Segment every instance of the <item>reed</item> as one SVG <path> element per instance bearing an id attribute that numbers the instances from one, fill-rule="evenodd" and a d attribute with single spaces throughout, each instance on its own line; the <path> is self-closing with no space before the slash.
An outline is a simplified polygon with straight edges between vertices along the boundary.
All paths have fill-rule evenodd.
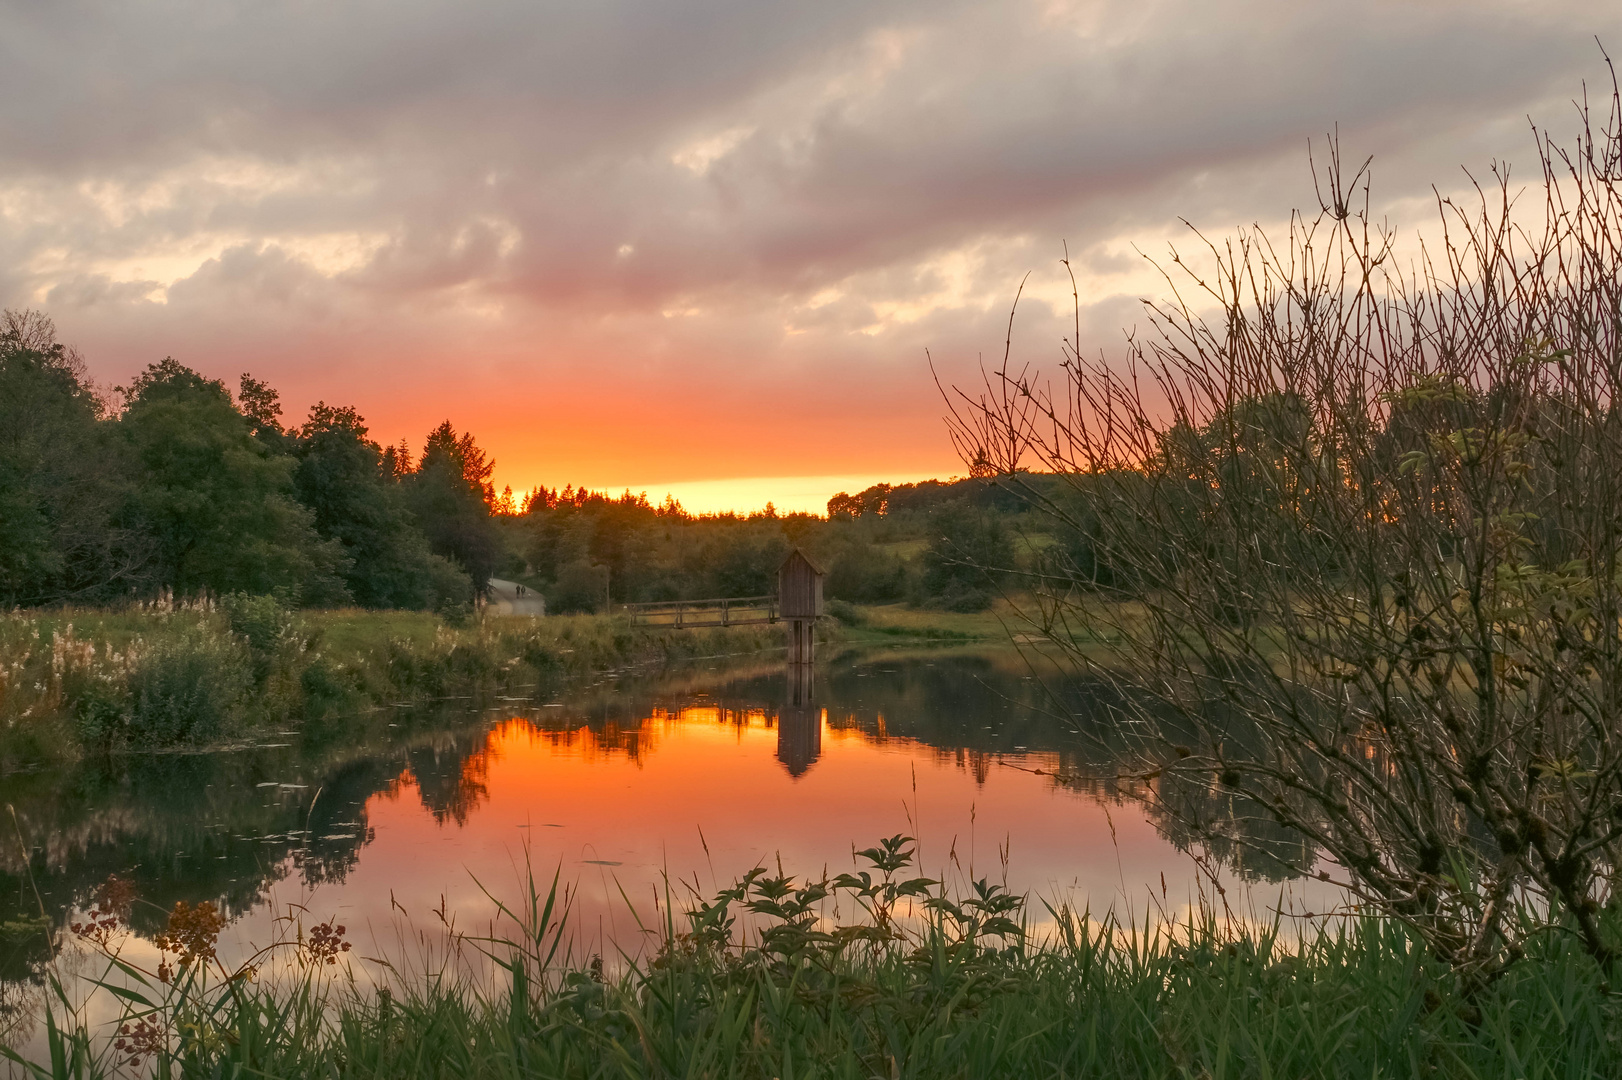
<path id="1" fill-rule="evenodd" d="M 655 952 L 609 961 L 572 954 L 566 890 L 532 877 L 519 903 L 499 903 L 505 934 L 456 938 L 452 960 L 408 974 L 396 965 L 374 980 L 345 972 L 342 927 L 290 925 L 281 977 L 266 977 L 268 952 L 229 970 L 212 955 L 208 916 L 177 907 L 165 936 L 166 981 L 120 958 L 116 896 L 104 895 L 100 927 L 80 931 L 104 956 L 127 1006 L 115 1038 L 61 1017 L 67 997 L 46 1018 L 44 1061 L 5 1054 L 29 1076 L 91 1078 L 122 1072 L 167 1077 L 926 1077 L 1589 1077 L 1622 1071 L 1617 999 L 1603 991 L 1596 965 L 1563 933 L 1539 936 L 1528 956 L 1490 987 L 1470 993 L 1398 923 L 1353 915 L 1293 935 L 1198 908 L 1186 916 L 1133 923 L 1043 904 L 1043 934 L 1036 933 L 1024 900 L 982 879 L 955 890 L 906 874 L 913 853 L 905 837 L 893 837 L 860 854 L 872 865 L 864 872 L 808 881 L 757 869 L 733 886 L 665 917 Z"/>
<path id="2" fill-rule="evenodd" d="M 257 730 L 298 728 L 386 702 L 478 693 L 552 677 L 781 648 L 781 629 L 774 627 L 676 631 L 597 616 L 533 618 L 490 616 L 456 626 L 428 613 L 351 611 L 301 612 L 285 610 L 269 597 L 232 596 L 217 602 L 163 603 L 117 611 L 69 610 L 0 614 L 0 775 L 11 768 L 61 762 L 89 752 L 211 746 L 251 737 Z"/>

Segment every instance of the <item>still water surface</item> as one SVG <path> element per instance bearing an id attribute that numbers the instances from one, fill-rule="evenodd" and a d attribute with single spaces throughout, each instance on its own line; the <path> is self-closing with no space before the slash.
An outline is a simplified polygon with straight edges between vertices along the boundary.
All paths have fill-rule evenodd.
<path id="1" fill-rule="evenodd" d="M 918 837 L 922 872 L 956 882 L 986 875 L 1019 891 L 1093 908 L 1142 911 L 1155 900 L 1174 912 L 1196 896 L 1198 875 L 1172 829 L 1154 819 L 1094 737 L 1110 723 L 1107 704 L 1083 692 L 1051 693 L 1013 652 L 928 651 L 848 654 L 820 666 L 811 687 L 795 687 L 780 665 L 719 663 L 650 676 L 621 674 L 567 686 L 529 688 L 490 703 L 448 702 L 432 710 L 399 707 L 347 722 L 369 732 L 361 744 L 338 723 L 226 753 L 148 757 L 84 767 L 72 776 L 33 775 L 9 780 L 31 854 L 27 871 L 12 857 L 4 865 L 7 913 L 35 908 L 34 887 L 53 918 L 68 918 L 111 872 L 133 879 L 141 899 L 133 922 L 149 935 L 175 900 L 216 900 L 233 920 L 220 942 L 227 961 L 273 938 L 275 916 L 301 904 L 310 923 L 332 917 L 346 926 L 360 956 L 389 955 L 423 927 L 479 930 L 494 912 L 489 894 L 515 900 L 526 866 L 547 883 L 555 870 L 570 892 L 577 955 L 640 951 L 668 895 L 710 894 L 761 863 L 812 876 L 852 869 L 852 851 L 896 832 Z M 12 956 L 2 972 L 15 988 L 29 958 Z"/>

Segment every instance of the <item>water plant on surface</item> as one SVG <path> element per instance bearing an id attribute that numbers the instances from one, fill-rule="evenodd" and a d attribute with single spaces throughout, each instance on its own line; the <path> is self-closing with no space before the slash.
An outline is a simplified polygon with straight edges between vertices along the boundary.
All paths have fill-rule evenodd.
<path id="1" fill-rule="evenodd" d="M 914 853 L 907 837 L 893 837 L 857 854 L 868 868 L 814 881 L 760 869 L 678 913 L 667 904 L 652 954 L 603 959 L 573 954 L 567 891 L 530 880 L 521 902 L 499 904 L 506 934 L 454 938 L 455 960 L 417 972 L 344 953 L 342 927 L 287 921 L 285 939 L 245 964 L 227 968 L 212 951 L 218 926 L 204 906 L 174 910 L 158 943 L 167 969 L 145 971 L 118 957 L 123 933 L 115 886 L 75 930 L 118 976 L 126 1009 L 112 1036 L 46 1012 L 46 1060 L 27 1064 L 14 1050 L 5 1056 L 30 1077 L 162 1076 L 523 1077 L 1286 1077 L 1453 1076 L 1591 1077 L 1622 1069 L 1617 1001 L 1601 990 L 1597 968 L 1567 936 L 1538 939 L 1525 962 L 1467 1001 L 1457 975 L 1430 957 L 1400 923 L 1359 917 L 1312 930 L 1294 944 L 1274 924 L 1248 928 L 1205 912 L 1138 926 L 1044 905 L 1047 928 L 1037 934 L 1022 899 L 983 879 L 954 895 L 939 882 L 907 875 Z M 276 967 L 263 961 L 278 948 L 293 962 Z"/>

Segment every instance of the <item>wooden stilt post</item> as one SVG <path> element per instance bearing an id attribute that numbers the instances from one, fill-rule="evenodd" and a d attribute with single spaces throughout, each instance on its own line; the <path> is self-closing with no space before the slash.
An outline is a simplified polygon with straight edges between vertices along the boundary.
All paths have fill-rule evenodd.
<path id="1" fill-rule="evenodd" d="M 814 620 L 806 618 L 792 618 L 788 620 L 788 664 L 814 664 Z"/>

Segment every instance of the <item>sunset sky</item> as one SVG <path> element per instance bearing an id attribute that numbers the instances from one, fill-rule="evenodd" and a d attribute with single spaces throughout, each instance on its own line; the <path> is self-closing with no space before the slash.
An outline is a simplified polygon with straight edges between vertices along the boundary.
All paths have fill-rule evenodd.
<path id="1" fill-rule="evenodd" d="M 1180 218 L 1218 235 L 1315 205 L 1305 148 L 1337 124 L 1347 157 L 1375 156 L 1375 202 L 1399 226 L 1424 219 L 1433 182 L 1446 190 L 1498 158 L 1533 165 L 1527 115 L 1559 128 L 1583 87 L 1610 90 L 1599 44 L 1622 51 L 1622 4 L 1417 0 L 1401 3 L 958 0 L 509 0 L 313 2 L 0 0 L 0 306 L 43 308 L 107 384 L 166 354 L 231 383 L 245 370 L 277 386 L 292 421 L 317 400 L 357 406 L 380 441 L 421 440 L 440 419 L 472 431 L 497 459 L 497 485 L 574 484 L 676 493 L 692 509 L 819 508 L 833 489 L 962 472 L 945 436 L 924 349 L 948 377 L 967 378 L 979 354 L 998 355 L 1013 290 L 1032 272 L 1015 347 L 1034 362 L 1053 362 L 1070 300 L 1058 260 L 1067 242 L 1081 274 L 1086 342 L 1112 349 L 1158 281 L 1142 257 L 1188 236 Z"/>

